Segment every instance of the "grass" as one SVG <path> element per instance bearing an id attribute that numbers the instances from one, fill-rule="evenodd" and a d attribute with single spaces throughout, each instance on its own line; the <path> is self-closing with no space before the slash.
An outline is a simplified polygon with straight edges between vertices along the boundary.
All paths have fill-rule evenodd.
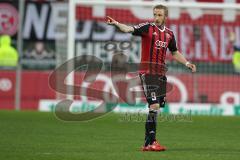
<path id="1" fill-rule="evenodd" d="M 167 146 L 168 150 L 164 152 L 141 152 L 139 149 L 143 142 L 144 128 L 144 122 L 128 121 L 122 121 L 124 115 L 118 114 L 110 114 L 101 118 L 88 122 L 64 122 L 56 119 L 53 113 L 31 112 L 0 111 L 0 159 L 15 160 L 24 159 L 38 160 L 42 159 L 47 160 L 93 160 L 97 159 L 112 160 L 140 160 L 147 159 L 151 160 L 155 159 L 174 160 L 188 159 L 201 160 L 239 160 L 240 154 L 240 117 L 224 117 L 192 116 L 192 122 L 168 121 L 158 123 L 158 132 L 157 137 L 163 145 Z"/>

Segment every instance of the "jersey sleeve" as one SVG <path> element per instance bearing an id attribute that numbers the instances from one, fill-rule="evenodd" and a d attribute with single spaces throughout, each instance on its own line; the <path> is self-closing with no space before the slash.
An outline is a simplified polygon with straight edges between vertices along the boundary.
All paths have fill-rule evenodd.
<path id="1" fill-rule="evenodd" d="M 134 35 L 138 36 L 142 36 L 148 33 L 149 27 L 150 24 L 147 22 L 145 23 L 143 23 L 133 26 L 134 30 L 132 33 Z"/>
<path id="2" fill-rule="evenodd" d="M 175 38 L 174 34 L 172 34 L 172 38 L 169 43 L 168 48 L 171 52 L 174 52 L 178 50 L 177 47 Z"/>

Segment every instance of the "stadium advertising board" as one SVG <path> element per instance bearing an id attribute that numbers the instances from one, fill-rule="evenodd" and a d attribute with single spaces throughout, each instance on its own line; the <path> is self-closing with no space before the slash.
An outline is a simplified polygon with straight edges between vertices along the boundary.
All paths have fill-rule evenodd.
<path id="1" fill-rule="evenodd" d="M 179 50 L 190 60 L 209 61 L 213 62 L 224 61 L 231 62 L 232 56 L 232 47 L 228 38 L 228 33 L 233 30 L 236 34 L 236 43 L 240 43 L 240 22 L 236 20 L 240 18 L 238 12 L 223 12 L 223 15 L 210 15 L 197 9 L 197 16 L 193 14 L 190 9 L 184 13 L 178 14 L 170 14 L 169 20 L 167 26 L 175 32 Z M 26 1 L 23 23 L 23 39 L 24 37 L 23 50 L 24 50 L 22 60 L 23 64 L 23 68 L 33 68 L 52 69 L 56 64 L 56 52 L 58 52 L 56 44 L 56 39 L 66 39 L 67 35 L 67 30 L 61 29 L 66 27 L 68 8 L 65 2 L 54 2 L 46 0 L 46 2 Z M 132 47 L 125 51 L 129 55 L 131 62 L 139 62 L 140 56 L 140 40 L 128 34 L 121 33 L 111 26 L 104 24 L 106 14 L 111 15 L 118 20 L 124 23 L 131 24 L 136 24 L 150 20 L 152 14 L 138 14 L 139 8 L 124 9 L 103 7 L 89 7 L 89 8 L 78 6 L 76 16 L 77 20 L 77 24 L 75 37 L 76 41 L 76 56 L 86 54 L 94 55 L 100 58 L 105 62 L 110 62 L 113 55 L 104 49 L 106 42 L 111 41 L 131 41 Z M 17 16 L 18 12 L 18 1 L 1 1 L 0 13 L 2 17 L 1 20 L 0 33 L 7 33 L 12 35 L 15 42 L 18 22 Z M 141 7 L 141 13 L 147 13 L 150 11 Z M 170 53 L 167 58 L 171 58 Z M 44 66 L 40 64 L 46 62 Z M 237 0 L 233 3 L 239 3 Z M 174 13 L 179 13 L 175 11 Z"/>
<path id="2" fill-rule="evenodd" d="M 240 115 L 240 106 L 228 105 L 229 104 L 223 105 L 218 104 L 216 105 L 212 104 L 186 103 L 168 103 L 164 109 L 162 109 L 162 113 L 171 114 L 195 115 L 208 115 L 221 116 L 225 116 Z M 125 103 L 121 103 L 117 105 L 117 106 L 113 111 L 113 112 L 118 113 L 147 113 L 148 111 L 147 109 L 148 107 L 146 103 L 139 103 L 134 106 L 131 106 Z M 97 107 L 100 102 L 98 101 L 74 101 L 74 102 L 70 108 L 70 112 L 75 113 L 86 112 L 90 110 L 92 110 Z M 40 100 L 39 103 L 39 111 L 52 112 L 53 112 L 56 106 L 56 104 L 60 101 L 52 100 Z M 105 106 L 105 111 L 107 111 L 109 106 Z"/>
<path id="3" fill-rule="evenodd" d="M 197 77 L 198 86 L 199 102 L 209 103 L 224 104 L 235 104 L 235 105 L 239 104 L 240 95 L 239 90 L 239 87 L 230 84 L 238 84 L 239 80 L 239 76 L 235 75 L 230 76 L 228 75 L 202 75 Z M 56 92 L 49 87 L 48 79 L 49 77 L 49 72 L 25 71 L 23 73 L 22 80 L 21 101 L 22 99 L 21 109 L 38 109 L 38 103 L 40 99 L 56 99 Z M 168 93 L 167 100 L 171 103 L 175 103 L 179 102 L 186 103 L 190 103 L 194 101 L 193 76 L 186 74 L 182 74 L 180 75 L 168 75 L 168 82 L 173 84 L 173 91 Z M 0 109 L 14 109 L 15 78 L 15 71 L 2 71 L 0 77 Z M 86 88 L 93 88 L 104 91 L 114 93 L 114 94 L 119 92 L 114 92 L 114 88 L 111 82 L 110 73 L 104 74 L 98 74 L 99 81 L 98 79 L 93 83 L 86 86 Z M 88 94 L 88 90 L 81 90 L 82 95 L 87 95 L 85 96 L 77 96 L 77 100 L 83 100 L 90 101 L 94 99 L 87 98 Z M 75 75 L 75 79 L 76 85 L 83 85 L 82 77 L 85 75 L 80 73 Z M 123 88 L 119 91 L 121 95 L 128 95 L 124 92 L 127 90 Z M 144 96 L 136 102 L 146 103 L 144 101 Z M 224 83 L 224 87 L 220 86 Z M 104 97 L 107 98 L 112 98 L 110 97 Z"/>
<path id="4" fill-rule="evenodd" d="M 170 14 L 168 27 L 172 29 L 175 33 L 179 48 L 185 55 L 188 59 L 191 59 L 203 61 L 230 61 L 232 57 L 232 48 L 228 38 L 228 33 L 233 30 L 236 34 L 236 39 L 237 43 L 240 43 L 240 22 L 236 20 L 240 18 L 237 12 L 230 16 L 233 18 L 227 21 L 223 18 L 228 15 L 219 15 L 217 12 L 216 15 L 208 14 L 199 10 L 198 15 L 192 15 L 191 11 L 175 15 Z M 104 23 L 106 15 L 116 15 L 115 18 L 121 22 L 131 24 L 135 24 L 147 21 L 150 21 L 151 14 L 144 14 L 149 12 L 149 10 L 141 8 L 141 14 L 135 14 L 139 12 L 139 8 L 124 9 L 103 7 L 100 8 L 96 7 L 83 7 L 79 6 L 77 9 L 76 19 L 77 17 L 77 24 L 75 37 L 76 41 L 76 55 L 90 54 L 95 55 L 100 58 L 105 62 L 109 62 L 112 55 L 106 52 L 104 49 L 105 42 L 110 41 L 132 41 L 132 48 L 125 52 L 129 52 L 133 62 L 139 62 L 140 43 L 139 39 L 134 38 L 129 34 L 124 34 L 119 32 L 114 28 Z M 38 4 L 34 3 L 27 3 L 23 29 L 23 35 L 25 40 L 52 41 L 66 37 L 66 31 L 54 29 L 58 26 L 65 25 L 67 21 L 67 16 L 61 16 L 63 12 L 67 12 L 67 6 L 63 3 L 42 3 Z"/>
<path id="5" fill-rule="evenodd" d="M 235 20 L 240 18 L 238 12 L 231 16 L 222 15 L 213 11 L 210 15 L 209 12 L 203 12 L 201 9 L 187 10 L 183 13 L 170 9 L 170 15 L 167 26 L 174 31 L 176 38 L 179 50 L 189 59 L 204 61 L 230 61 L 232 57 L 232 47 L 228 37 L 229 33 L 233 31 L 236 33 L 238 44 L 240 41 L 240 34 L 239 21 Z M 113 17 L 120 22 L 130 24 L 137 24 L 142 22 L 151 21 L 152 15 L 151 8 L 132 7 L 127 9 L 114 7 L 112 8 L 106 6 L 102 7 L 87 7 L 79 6 L 77 10 L 78 27 L 79 33 L 76 34 L 77 46 L 77 55 L 84 53 L 90 53 L 101 52 L 95 54 L 102 55 L 99 53 L 104 53 L 101 46 L 103 41 L 124 41 L 128 40 L 132 42 L 134 47 L 132 48 L 138 48 L 139 43 L 129 34 L 118 33 L 116 29 L 104 23 L 106 15 L 112 16 Z M 130 53 L 140 52 L 133 49 Z M 138 14 L 143 12 L 146 14 Z"/>

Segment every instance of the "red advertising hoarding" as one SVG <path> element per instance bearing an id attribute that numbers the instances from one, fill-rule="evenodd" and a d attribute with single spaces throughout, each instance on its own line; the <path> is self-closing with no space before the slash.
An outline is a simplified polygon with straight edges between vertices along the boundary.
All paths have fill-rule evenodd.
<path id="1" fill-rule="evenodd" d="M 236 75 L 204 75 L 206 74 L 192 76 L 188 74 L 182 74 L 174 75 L 168 75 L 168 82 L 173 85 L 173 91 L 170 91 L 167 96 L 168 102 L 194 102 L 194 96 L 196 96 L 194 92 L 194 87 L 198 87 L 195 91 L 198 93 L 197 97 L 199 102 L 214 103 L 220 103 L 222 99 L 231 93 L 232 96 L 230 96 L 229 103 L 240 103 L 233 101 L 235 100 L 230 98 L 239 95 L 240 87 L 239 83 L 240 77 Z M 37 109 L 39 100 L 44 99 L 56 99 L 56 92 L 49 87 L 49 74 L 52 72 L 26 71 L 22 73 L 21 101 L 21 109 Z M 1 71 L 0 78 L 0 109 L 14 109 L 15 82 L 15 71 Z M 115 89 L 111 84 L 110 72 L 105 74 L 99 74 L 96 81 L 87 85 L 87 88 L 93 88 L 97 89 L 101 91 L 111 92 Z M 82 86 L 83 84 L 82 78 L 84 74 L 77 73 L 75 77 L 75 85 Z M 119 93 L 118 92 L 122 95 L 126 95 L 127 88 L 122 88 L 115 93 Z M 79 92 L 88 95 L 88 90 Z M 81 95 L 75 98 L 81 100 Z M 86 99 L 89 100 L 88 96 Z"/>

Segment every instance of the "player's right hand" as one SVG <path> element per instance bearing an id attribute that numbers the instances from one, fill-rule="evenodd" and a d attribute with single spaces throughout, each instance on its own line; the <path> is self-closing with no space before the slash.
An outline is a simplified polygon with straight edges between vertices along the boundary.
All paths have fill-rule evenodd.
<path id="1" fill-rule="evenodd" d="M 119 23 L 118 22 L 109 16 L 107 16 L 107 24 L 111 25 L 115 25 Z"/>

